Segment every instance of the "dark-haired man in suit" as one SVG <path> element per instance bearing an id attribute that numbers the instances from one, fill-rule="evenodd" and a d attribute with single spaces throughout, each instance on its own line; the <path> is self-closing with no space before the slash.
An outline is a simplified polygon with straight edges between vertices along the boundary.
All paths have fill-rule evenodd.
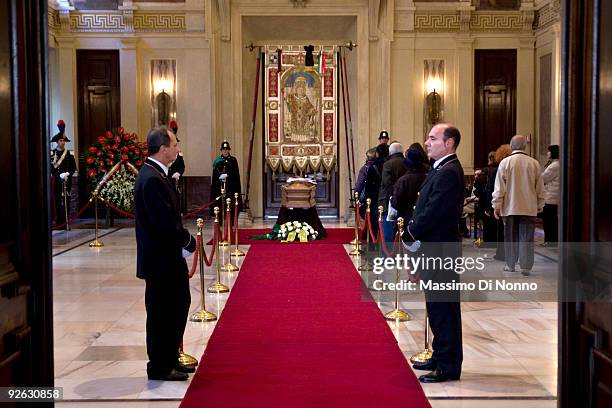
<path id="1" fill-rule="evenodd" d="M 168 168 L 177 156 L 179 149 L 175 135 L 165 127 L 151 129 L 147 137 L 147 142 L 149 155 L 140 171 L 135 184 L 135 200 L 137 255 L 137 277 L 146 280 L 145 303 L 147 314 L 146 328 L 148 361 L 147 370 L 148 378 L 154 380 L 180 381 L 188 379 L 187 372 L 195 371 L 178 363 L 178 352 L 186 324 L 190 303 L 188 268 L 184 256 L 195 251 L 195 240 L 182 225 L 178 197 L 173 183 L 168 176 Z"/>
<path id="2" fill-rule="evenodd" d="M 408 225 L 407 230 L 411 237 L 422 242 L 422 248 L 425 256 L 444 259 L 448 257 L 456 259 L 462 255 L 461 241 L 458 226 L 463 204 L 465 186 L 463 169 L 455 153 L 461 138 L 459 130 L 448 124 L 436 124 L 431 130 L 425 144 L 428 155 L 434 162 L 432 169 L 421 186 L 412 218 Z M 430 324 L 434 337 L 433 344 L 433 356 L 428 364 L 415 364 L 414 369 L 431 370 L 430 374 L 422 375 L 419 379 L 423 383 L 440 382 L 460 379 L 463 356 L 460 300 L 458 291 L 447 290 L 443 291 L 425 290 L 426 305 Z M 435 265 L 431 268 L 422 270 L 420 275 L 424 281 L 430 280 L 436 283 L 450 283 L 454 280 L 458 282 L 460 276 L 453 270 L 445 269 L 439 265 Z"/>

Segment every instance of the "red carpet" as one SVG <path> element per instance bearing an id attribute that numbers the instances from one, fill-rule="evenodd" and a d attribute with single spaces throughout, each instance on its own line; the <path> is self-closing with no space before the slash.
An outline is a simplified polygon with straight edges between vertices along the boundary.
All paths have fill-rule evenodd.
<path id="1" fill-rule="evenodd" d="M 328 235 L 325 239 L 310 242 L 313 244 L 345 244 L 353 240 L 355 235 L 353 228 L 325 228 Z M 250 238 L 252 236 L 265 234 L 271 231 L 271 227 L 267 229 L 239 229 L 239 244 L 244 245 L 280 243 L 280 241 L 258 240 Z M 206 244 L 211 245 L 212 243 L 212 239 Z M 291 243 L 297 246 L 298 243 Z M 282 244 L 287 246 L 287 243 Z"/>
<path id="2" fill-rule="evenodd" d="M 204 356 L 181 404 L 183 408 L 206 407 L 386 407 L 430 407 L 421 387 L 397 345 L 395 338 L 341 245 L 299 244 L 268 243 L 251 247 L 220 319 L 208 343 Z"/>

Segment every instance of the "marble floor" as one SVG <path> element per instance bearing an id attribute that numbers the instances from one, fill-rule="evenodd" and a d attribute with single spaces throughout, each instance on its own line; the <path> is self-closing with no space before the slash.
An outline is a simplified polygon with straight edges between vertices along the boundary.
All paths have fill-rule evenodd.
<path id="1" fill-rule="evenodd" d="M 144 282 L 135 277 L 135 241 L 133 227 L 104 230 L 104 247 L 96 249 L 88 247 L 93 231 L 85 229 L 71 235 L 55 231 L 53 257 L 55 369 L 56 386 L 63 387 L 65 400 L 57 406 L 76 407 L 114 406 L 120 399 L 122 407 L 176 407 L 190 382 L 170 383 L 146 380 Z M 434 407 L 553 407 L 556 403 L 557 333 L 557 303 L 537 300 L 519 301 L 511 296 L 497 301 L 471 301 L 462 303 L 463 319 L 464 361 L 462 381 L 439 384 L 424 384 L 423 389 Z M 403 323 L 388 323 L 406 359 L 423 348 L 424 304 L 420 299 L 402 295 L 400 306 L 413 316 L 413 320 Z M 205 323 L 188 322 L 184 342 L 185 351 L 199 359 L 215 326 L 215 322 Z M 554 251 L 542 252 L 537 249 L 534 278 L 549 286 L 557 267 Z M 207 309 L 220 315 L 229 295 L 206 294 Z M 199 274 L 191 280 L 192 312 L 200 308 L 201 292 Z M 392 309 L 392 298 L 387 294 L 373 291 L 373 297 L 383 312 Z M 504 265 L 488 256 L 483 277 L 495 276 Z M 222 272 L 221 281 L 231 287 L 239 273 Z M 491 250 L 474 249 L 466 240 L 464 253 L 490 254 Z M 207 287 L 216 278 L 210 268 L 205 268 L 204 281 Z M 270 222 L 257 221 L 252 227 L 272 226 Z M 204 238 L 212 236 L 211 227 L 207 222 Z M 324 223 L 331 227 L 344 227 L 345 223 Z M 366 282 L 372 278 L 368 273 L 361 273 Z"/>

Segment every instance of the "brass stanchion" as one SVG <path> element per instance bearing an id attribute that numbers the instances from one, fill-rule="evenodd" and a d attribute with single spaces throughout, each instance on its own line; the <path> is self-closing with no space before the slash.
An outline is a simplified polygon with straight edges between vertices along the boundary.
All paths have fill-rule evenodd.
<path id="1" fill-rule="evenodd" d="M 427 309 L 425 309 L 425 319 L 424 324 L 425 328 L 424 335 L 424 350 L 414 355 L 410 358 L 410 363 L 426 363 L 430 361 L 432 357 L 433 353 L 429 346 L 429 327 Z"/>
<path id="2" fill-rule="evenodd" d="M 395 309 L 385 314 L 385 319 L 400 322 L 409 321 L 413 318 L 406 312 L 400 309 L 399 308 L 399 292 L 398 288 L 400 279 L 400 269 L 399 266 L 396 270 L 396 284 Z M 403 230 L 404 222 L 403 218 L 399 217 L 397 220 L 398 234 L 400 234 L 399 241 L 399 253 L 401 257 L 403 250 L 403 245 L 401 237 L 401 234 Z"/>
<path id="3" fill-rule="evenodd" d="M 228 293 L 230 288 L 220 282 L 221 279 L 220 274 L 220 265 L 219 258 L 221 249 L 220 248 L 219 238 L 216 242 L 216 282 L 209 286 L 207 289 L 209 293 Z M 219 224 L 218 220 L 219 208 L 215 206 L 214 211 L 215 218 L 214 225 L 215 231 L 217 231 L 219 237 L 222 235 L 219 229 Z"/>
<path id="4" fill-rule="evenodd" d="M 192 314 L 189 321 L 196 322 L 201 322 L 217 320 L 217 316 L 213 313 L 206 310 L 205 299 L 206 293 L 205 289 L 204 260 L 204 249 L 202 229 L 203 229 L 204 222 L 202 218 L 198 218 L 196 222 L 198 229 L 197 235 L 199 238 L 198 250 L 199 262 L 200 277 L 201 299 L 201 310 Z M 218 222 L 216 217 L 218 209 L 215 207 L 215 228 Z"/>
<path id="5" fill-rule="evenodd" d="M 236 257 L 246 256 L 244 252 L 240 250 L 239 246 L 238 237 L 238 232 L 239 228 L 237 220 L 236 219 L 235 232 L 235 250 L 231 253 Z M 238 208 L 239 205 L 238 200 L 239 195 L 238 193 L 234 193 L 235 203 L 235 208 Z"/>
<path id="6" fill-rule="evenodd" d="M 92 195 L 93 195 L 92 199 L 94 200 L 94 204 L 95 224 L 95 240 L 89 243 L 89 247 L 96 248 L 103 247 L 104 245 L 98 238 L 99 235 L 98 230 L 98 192 L 94 191 Z"/>
<path id="7" fill-rule="evenodd" d="M 357 218 L 355 218 L 355 222 L 356 234 L 355 238 L 351 241 L 350 242 L 349 244 L 354 245 L 356 245 L 358 240 L 357 238 L 358 236 L 357 230 L 358 228 Z M 359 193 L 356 191 L 354 191 L 354 200 L 355 206 L 354 204 L 355 210 L 356 212 L 357 210 L 357 204 Z"/>
<path id="8" fill-rule="evenodd" d="M 184 352 L 183 346 L 183 342 L 181 342 L 179 349 L 179 356 L 178 360 L 179 364 L 187 367 L 192 368 L 198 365 L 198 362 L 196 358 Z"/>
<path id="9" fill-rule="evenodd" d="M 227 239 L 228 246 L 227 263 L 221 268 L 225 271 L 230 272 L 238 271 L 240 269 L 236 265 L 232 264 L 230 249 L 231 251 L 231 199 L 227 197 L 226 202 L 226 216 L 229 216 L 226 220 L 227 226 L 227 233 L 228 241 Z"/>
<path id="10" fill-rule="evenodd" d="M 67 190 L 66 185 L 66 180 L 62 180 L 62 194 L 64 206 L 66 228 L 66 231 L 70 231 L 70 225 L 68 215 L 69 215 L 68 206 Z"/>
<path id="11" fill-rule="evenodd" d="M 365 228 L 366 236 L 366 240 L 365 249 L 363 252 L 365 261 L 364 264 L 359 266 L 358 269 L 360 271 L 372 271 L 373 268 L 369 261 L 369 257 L 370 247 L 369 249 L 370 241 L 370 236 L 368 226 L 367 226 L 370 221 L 370 211 L 371 199 L 367 197 L 366 203 L 367 207 L 366 208 L 366 218 L 365 222 L 366 226 Z"/>
<path id="12" fill-rule="evenodd" d="M 224 187 L 221 190 L 221 197 L 222 195 L 221 204 L 221 217 L 220 222 L 221 234 L 219 238 L 220 240 L 219 246 L 224 247 L 228 246 L 231 239 L 228 235 L 227 240 L 227 241 L 223 239 L 224 228 L 225 222 L 228 222 L 228 224 L 232 224 L 227 219 L 228 215 L 225 210 L 224 202 L 225 204 L 226 202 L 226 191 Z"/>
<path id="13" fill-rule="evenodd" d="M 355 194 L 355 239 L 351 242 L 354 246 L 353 250 L 348 254 L 352 256 L 357 256 L 363 253 L 363 252 L 360 248 L 359 225 L 359 219 L 358 206 L 359 208 L 358 194 L 356 191 Z"/>

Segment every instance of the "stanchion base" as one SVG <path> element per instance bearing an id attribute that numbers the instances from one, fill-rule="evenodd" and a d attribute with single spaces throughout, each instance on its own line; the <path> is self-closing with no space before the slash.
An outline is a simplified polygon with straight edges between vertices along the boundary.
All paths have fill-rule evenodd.
<path id="1" fill-rule="evenodd" d="M 239 249 L 235 249 L 231 254 L 236 257 L 240 257 L 245 256 L 245 253 Z"/>
<path id="2" fill-rule="evenodd" d="M 410 362 L 413 363 L 417 363 L 415 362 L 421 363 L 425 363 L 430 361 L 432 357 L 433 353 L 431 350 L 427 349 L 418 353 L 417 353 L 410 358 Z"/>
<path id="3" fill-rule="evenodd" d="M 359 240 L 355 239 L 353 239 L 353 240 L 349 242 L 349 244 L 355 246 L 357 244 L 359 244 Z"/>
<path id="4" fill-rule="evenodd" d="M 357 247 L 355 247 L 350 253 L 349 251 L 349 255 L 354 256 L 360 255 L 363 254 L 364 251 Z"/>
<path id="5" fill-rule="evenodd" d="M 403 322 L 412 320 L 412 318 L 408 313 L 404 311 L 399 309 L 395 309 L 385 314 L 385 318 L 386 320 Z"/>
<path id="6" fill-rule="evenodd" d="M 220 247 L 226 247 L 230 244 L 226 241 L 221 241 L 219 244 Z"/>
<path id="7" fill-rule="evenodd" d="M 223 271 L 230 272 L 234 272 L 239 270 L 240 269 L 236 266 L 230 263 L 229 263 L 225 265 L 221 268 Z"/>
<path id="8" fill-rule="evenodd" d="M 372 271 L 373 269 L 372 265 L 367 261 L 362 265 L 361 265 L 357 268 L 359 272 L 360 271 Z"/>
<path id="9" fill-rule="evenodd" d="M 190 355 L 183 352 L 179 352 L 179 356 L 178 361 L 181 365 L 192 368 L 197 366 L 199 364 L 198 363 L 197 359 Z"/>
<path id="10" fill-rule="evenodd" d="M 89 247 L 96 248 L 102 247 L 105 245 L 102 242 L 96 239 L 96 240 L 93 241 L 89 243 Z"/>
<path id="11" fill-rule="evenodd" d="M 204 309 L 199 311 L 192 314 L 189 320 L 193 322 L 200 322 L 213 321 L 217 320 L 217 316 L 213 313 Z"/>
<path id="12" fill-rule="evenodd" d="M 217 282 L 208 287 L 207 290 L 210 293 L 226 293 L 230 291 L 229 287 L 219 282 Z"/>

